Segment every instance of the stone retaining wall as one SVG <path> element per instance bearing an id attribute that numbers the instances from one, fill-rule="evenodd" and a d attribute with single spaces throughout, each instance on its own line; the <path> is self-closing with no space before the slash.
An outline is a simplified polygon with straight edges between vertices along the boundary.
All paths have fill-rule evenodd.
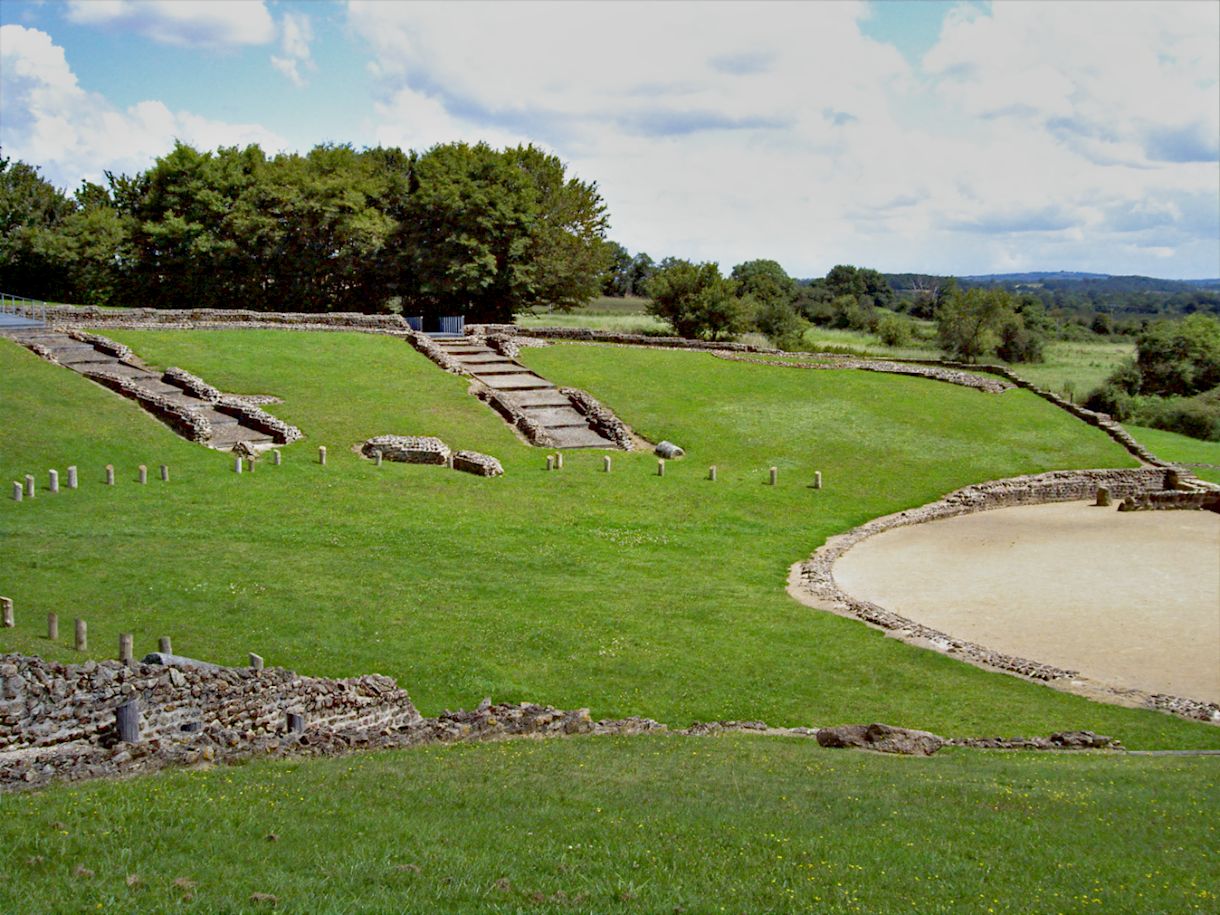
<path id="1" fill-rule="evenodd" d="M 264 734 L 286 731 L 288 712 L 304 715 L 305 724 L 339 731 L 399 726 L 418 722 L 420 717 L 409 697 L 392 679 L 375 674 L 342 680 L 296 676 L 291 670 L 191 666 L 177 667 L 138 663 L 128 667 L 117 661 L 64 665 L 33 657 L 12 654 L 0 656 L 0 757 L 22 750 L 43 749 L 80 742 L 105 746 L 117 742 L 116 714 L 119 706 L 133 699 L 138 701 L 141 738 L 174 741 L 193 729 L 225 729 Z"/>
<path id="2" fill-rule="evenodd" d="M 769 348 L 748 344 L 714 341 L 707 341 L 678 337 L 654 336 L 584 328 L 552 327 L 525 328 L 509 324 L 470 324 L 465 326 L 466 335 L 475 337 L 496 338 L 498 348 L 515 337 L 533 337 L 572 341 L 582 341 L 644 346 L 744 353 L 773 352 Z"/>
<path id="3" fill-rule="evenodd" d="M 259 327 L 316 330 L 355 330 L 393 332 L 400 333 L 409 331 L 409 324 L 400 315 L 372 315 L 357 313 L 297 313 L 263 312 L 235 309 L 163 309 L 143 308 L 121 309 L 100 309 L 89 306 L 47 305 L 47 324 L 69 331 L 75 327 L 108 327 L 132 329 L 160 328 L 165 329 L 189 329 L 197 327 L 236 328 Z"/>
<path id="4" fill-rule="evenodd" d="M 140 403 L 142 407 L 157 416 L 189 440 L 201 444 L 207 444 L 211 438 L 211 422 L 190 407 L 142 387 L 130 377 L 103 369 L 84 369 L 81 374 Z"/>

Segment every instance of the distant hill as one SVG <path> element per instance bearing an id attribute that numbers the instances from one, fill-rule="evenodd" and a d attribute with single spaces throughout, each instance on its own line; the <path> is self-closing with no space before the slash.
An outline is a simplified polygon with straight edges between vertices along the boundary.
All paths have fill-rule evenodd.
<path id="1" fill-rule="evenodd" d="M 984 282 L 1016 282 L 1020 283 L 1037 282 L 1048 280 L 1072 280 L 1109 279 L 1111 275 L 1080 272 L 1057 271 L 1055 272 L 1037 272 L 967 276 L 959 277 L 960 280 L 964 280 Z"/>

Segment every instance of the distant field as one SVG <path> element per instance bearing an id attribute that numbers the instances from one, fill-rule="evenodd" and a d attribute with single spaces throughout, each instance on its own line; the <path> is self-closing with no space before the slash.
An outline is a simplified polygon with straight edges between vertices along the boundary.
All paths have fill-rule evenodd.
<path id="1" fill-rule="evenodd" d="M 1135 355 L 1135 343 L 1087 342 L 1051 342 L 1045 346 L 1045 361 L 1041 363 L 1025 363 L 1013 365 L 1012 369 L 1039 387 L 1067 396 L 1078 402 L 1083 402 L 1092 391 L 1103 383 L 1122 363 Z"/>

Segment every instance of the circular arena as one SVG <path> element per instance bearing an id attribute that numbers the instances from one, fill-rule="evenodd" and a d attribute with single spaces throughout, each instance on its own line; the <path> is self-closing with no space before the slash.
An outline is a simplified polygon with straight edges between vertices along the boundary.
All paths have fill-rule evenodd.
<path id="1" fill-rule="evenodd" d="M 890 529 L 858 541 L 834 561 L 833 576 L 838 588 L 853 598 L 874 604 L 923 626 L 992 650 L 1080 673 L 1072 682 L 1059 684 L 1078 692 L 1109 692 L 1112 701 L 1149 694 L 1185 697 L 1207 703 L 1220 703 L 1220 514 L 1210 511 L 1146 511 L 1124 512 L 1079 501 L 999 508 Z"/>

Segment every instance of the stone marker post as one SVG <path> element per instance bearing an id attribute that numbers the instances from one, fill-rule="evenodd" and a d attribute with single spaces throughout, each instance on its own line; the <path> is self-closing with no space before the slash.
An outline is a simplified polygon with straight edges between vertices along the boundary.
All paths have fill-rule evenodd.
<path id="1" fill-rule="evenodd" d="M 273 464 L 276 466 L 280 466 L 282 462 L 282 454 L 280 450 L 276 449 L 274 452 L 274 457 Z"/>
<path id="2" fill-rule="evenodd" d="M 264 659 L 259 655 L 252 652 L 249 655 L 250 667 L 256 671 L 261 671 L 264 667 Z"/>
<path id="3" fill-rule="evenodd" d="M 562 471 L 563 467 L 563 456 L 562 452 L 556 452 L 556 468 Z"/>
<path id="4" fill-rule="evenodd" d="M 105 469 L 106 477 L 106 485 L 114 485 L 115 479 L 113 465 L 108 464 Z"/>
<path id="5" fill-rule="evenodd" d="M 49 482 L 48 491 L 52 493 L 59 493 L 59 478 L 58 473 L 55 469 L 48 470 Z"/>
<path id="6" fill-rule="evenodd" d="M 158 650 L 159 652 L 165 654 L 172 654 L 171 637 L 159 637 Z"/>
<path id="7" fill-rule="evenodd" d="M 383 454 L 379 449 L 375 454 L 375 467 L 381 467 L 383 460 Z"/>
<path id="8" fill-rule="evenodd" d="M 132 663 L 134 655 L 134 639 L 132 634 L 122 633 L 119 636 L 119 660 L 128 666 Z"/>
<path id="9" fill-rule="evenodd" d="M 1111 498 L 1109 488 L 1102 486 L 1097 488 L 1095 506 L 1109 506 L 1111 503 Z"/>
<path id="10" fill-rule="evenodd" d="M 324 466 L 326 465 L 326 461 L 327 453 L 326 446 L 319 446 L 319 463 Z"/>
<path id="11" fill-rule="evenodd" d="M 25 489 L 27 498 L 34 498 L 36 494 L 35 479 L 32 474 L 27 474 L 25 477 Z"/>
<path id="12" fill-rule="evenodd" d="M 169 469 L 168 465 L 160 465 L 160 471 L 161 479 L 164 483 L 169 481 Z"/>
<path id="13" fill-rule="evenodd" d="M 72 465 L 67 468 L 67 488 L 74 490 L 78 488 L 77 469 L 76 465 Z"/>
<path id="14" fill-rule="evenodd" d="M 709 474 L 708 479 L 713 482 L 716 482 L 717 478 L 717 468 L 714 464 L 709 467 Z"/>
<path id="15" fill-rule="evenodd" d="M 815 473 L 814 488 L 818 490 L 822 489 L 822 475 L 820 471 Z"/>
<path id="16" fill-rule="evenodd" d="M 147 485 L 147 466 L 141 464 L 138 468 L 138 480 L 141 485 Z"/>
<path id="17" fill-rule="evenodd" d="M 547 471 L 553 471 L 555 466 L 554 455 L 547 455 L 547 465 L 546 467 Z"/>
<path id="18" fill-rule="evenodd" d="M 243 470 L 243 462 L 241 457 L 237 456 L 234 460 L 234 472 L 240 475 Z"/>
<path id="19" fill-rule="evenodd" d="M 87 650 L 87 625 L 85 621 L 76 617 L 75 622 L 75 650 L 83 652 Z"/>
<path id="20" fill-rule="evenodd" d="M 14 621 L 14 612 L 12 599 L 5 597 L 0 597 L 0 617 L 2 617 L 2 624 L 4 628 L 13 628 L 15 624 Z"/>
<path id="21" fill-rule="evenodd" d="M 609 473 L 611 470 L 611 463 L 612 465 L 611 457 L 608 455 L 604 457 L 604 472 Z"/>
<path id="22" fill-rule="evenodd" d="M 139 711 L 139 700 L 134 698 L 117 707 L 116 712 L 117 729 L 120 741 L 133 744 L 140 742 Z"/>
<path id="23" fill-rule="evenodd" d="M 665 472 L 665 463 L 664 459 L 658 459 L 658 464 L 657 475 L 664 478 Z"/>
<path id="24" fill-rule="evenodd" d="M 50 611 L 47 615 L 47 638 L 53 642 L 58 639 L 58 614 Z"/>
<path id="25" fill-rule="evenodd" d="M 778 472 L 777 467 L 773 466 L 769 470 L 770 476 L 770 485 L 774 486 L 777 485 L 778 476 Z"/>
<path id="26" fill-rule="evenodd" d="M 24 488 L 22 483 L 18 481 L 13 481 L 13 500 L 17 502 L 23 502 Z"/>

